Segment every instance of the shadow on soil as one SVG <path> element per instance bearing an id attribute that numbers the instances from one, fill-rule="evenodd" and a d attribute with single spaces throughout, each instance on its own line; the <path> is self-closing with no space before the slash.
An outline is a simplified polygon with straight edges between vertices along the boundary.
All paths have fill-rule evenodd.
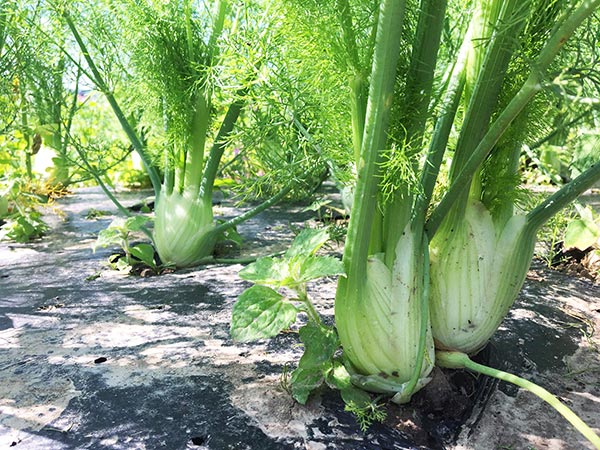
<path id="1" fill-rule="evenodd" d="M 26 246 L 0 244 L 0 448 L 33 449 L 317 449 L 463 449 L 538 448 L 567 450 L 585 448 L 585 444 L 561 418 L 515 388 L 461 371 L 436 371 L 434 380 L 406 406 L 388 406 L 388 419 L 362 433 L 336 393 L 325 389 L 303 406 L 294 403 L 282 385 L 281 372 L 295 365 L 301 354 L 297 333 L 285 333 L 269 341 L 249 345 L 232 343 L 228 332 L 231 307 L 247 285 L 236 276 L 241 266 L 210 266 L 147 278 L 120 275 L 101 266 L 111 249 L 92 253 L 90 247 L 96 233 L 110 222 L 110 215 L 94 221 L 85 218 L 90 209 L 113 210 L 97 190 L 83 190 L 61 202 L 65 220 L 54 217 L 53 232 L 40 241 Z M 481 362 L 528 377 L 560 396 L 594 426 L 600 426 L 597 343 L 593 330 L 600 325 L 600 291 L 594 285 L 534 266 L 517 303 L 490 345 L 478 357 Z M 289 226 L 301 226 L 310 217 L 292 204 L 264 213 L 238 229 L 246 239 L 246 254 L 262 254 L 284 249 L 294 236 Z M 334 280 L 325 280 L 310 289 L 320 312 L 329 322 L 333 319 Z M 126 204 L 140 201 L 138 193 L 122 195 Z M 225 203 L 219 207 L 223 215 L 234 214 L 234 208 Z"/>

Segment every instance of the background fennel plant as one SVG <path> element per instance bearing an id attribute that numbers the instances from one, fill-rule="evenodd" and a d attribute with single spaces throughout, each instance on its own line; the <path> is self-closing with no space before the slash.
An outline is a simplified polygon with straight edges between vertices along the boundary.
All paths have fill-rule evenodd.
<path id="1" fill-rule="evenodd" d="M 262 203 L 241 215 L 218 225 L 213 219 L 212 200 L 213 188 L 220 169 L 220 163 L 227 146 L 235 139 L 240 139 L 235 127 L 238 123 L 256 127 L 268 133 L 249 111 L 259 111 L 270 106 L 253 101 L 265 55 L 260 51 L 264 46 L 248 46 L 248 41 L 237 42 L 231 38 L 240 34 L 264 43 L 269 39 L 261 24 L 262 16 L 249 14 L 249 10 L 258 11 L 251 3 L 237 10 L 226 0 L 211 5 L 190 0 L 183 0 L 159 5 L 148 2 L 116 2 L 105 5 L 105 9 L 89 18 L 100 22 L 95 29 L 105 26 L 108 14 L 123 18 L 115 42 L 110 43 L 118 48 L 128 42 L 132 44 L 127 53 L 130 66 L 126 68 L 106 58 L 93 41 L 84 38 L 74 11 L 64 8 L 62 14 L 86 63 L 83 72 L 106 97 L 120 123 L 147 170 L 156 196 L 155 220 L 152 238 L 162 262 L 180 267 L 195 265 L 210 259 L 216 241 L 223 233 L 277 202 L 303 185 L 305 177 L 287 176 L 288 181 Z M 300 161 L 278 160 L 279 168 L 291 167 L 306 174 L 318 171 L 319 163 L 305 154 Z M 135 95 L 119 97 L 113 80 L 119 69 Z M 281 149 L 281 144 L 276 136 L 269 140 L 270 145 Z M 130 106 L 128 113 L 122 105 Z"/>

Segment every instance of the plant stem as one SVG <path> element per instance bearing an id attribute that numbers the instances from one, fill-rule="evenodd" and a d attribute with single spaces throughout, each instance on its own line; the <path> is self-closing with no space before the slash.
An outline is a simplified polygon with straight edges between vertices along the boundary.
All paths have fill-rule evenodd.
<path id="1" fill-rule="evenodd" d="M 206 163 L 200 187 L 200 197 L 212 197 L 213 186 L 220 162 L 225 149 L 227 139 L 233 129 L 241 111 L 245 104 L 245 96 L 247 93 L 247 88 L 243 88 L 237 94 L 236 100 L 230 105 L 224 118 L 208 157 Z"/>
<path id="2" fill-rule="evenodd" d="M 421 0 L 419 18 L 415 34 L 409 69 L 406 77 L 405 94 L 401 104 L 403 112 L 394 119 L 390 128 L 390 134 L 395 135 L 395 139 L 401 139 L 405 143 L 401 151 L 409 157 L 420 152 L 426 125 L 429 117 L 429 109 L 434 76 L 447 5 L 447 0 Z M 396 257 L 395 248 L 407 223 L 411 220 L 414 195 L 410 186 L 406 182 L 398 186 L 395 193 L 385 207 L 384 214 L 383 230 L 385 242 L 385 262 L 388 267 L 392 267 Z M 413 158 L 412 166 L 415 173 L 418 168 L 417 160 Z M 413 217 L 419 221 L 424 220 L 424 214 Z"/>
<path id="3" fill-rule="evenodd" d="M 465 64 L 467 53 L 467 46 L 463 45 L 460 52 L 453 70 L 447 92 L 442 103 L 441 114 L 435 125 L 432 138 L 423 170 L 421 178 L 421 187 L 422 191 L 417 198 L 414 210 L 416 215 L 421 215 L 423 221 L 431 200 L 450 134 L 465 84 Z"/>
<path id="4" fill-rule="evenodd" d="M 252 256 L 236 258 L 216 258 L 211 256 L 205 258 L 201 260 L 197 263 L 198 265 L 217 264 L 249 264 L 254 262 L 258 259 L 262 257 L 275 257 L 282 256 L 284 252 L 278 252 L 262 256 Z"/>
<path id="5" fill-rule="evenodd" d="M 82 38 L 69 14 L 65 11 L 63 15 L 93 75 L 92 79 L 100 91 L 104 94 L 120 124 L 139 156 L 148 174 L 157 198 L 159 197 L 161 187 L 161 183 L 157 169 L 153 166 L 149 157 L 146 152 L 143 144 L 135 131 L 125 116 L 111 91 L 96 66 Z"/>
<path id="6" fill-rule="evenodd" d="M 441 367 L 452 368 L 464 368 L 514 384 L 531 392 L 550 405 L 575 427 L 582 435 L 598 449 L 600 449 L 600 437 L 568 407 L 564 404 L 555 396 L 545 389 L 534 383 L 512 374 L 503 371 L 479 364 L 473 361 L 465 353 L 437 351 L 436 354 L 436 364 Z"/>
<path id="7" fill-rule="evenodd" d="M 26 173 L 29 180 L 33 179 L 32 165 L 31 156 L 31 138 L 29 130 L 28 118 L 27 114 L 27 110 L 25 106 L 26 99 L 24 90 L 21 82 L 19 85 L 20 102 L 21 114 L 21 130 L 26 144 L 25 157 Z"/>
<path id="8" fill-rule="evenodd" d="M 344 257 L 344 262 L 349 280 L 348 285 L 353 285 L 350 289 L 357 289 L 359 284 L 363 282 L 370 246 L 369 237 L 371 233 L 373 219 L 377 212 L 377 200 L 379 177 L 381 170 L 380 164 L 387 139 L 387 131 L 400 47 L 402 25 L 404 17 L 405 0 L 384 0 L 381 4 L 376 39 L 371 78 L 360 159 L 357 167 L 358 173 L 351 218 L 348 229 Z M 344 297 L 357 297 L 354 293 Z"/>
<path id="9" fill-rule="evenodd" d="M 352 125 L 353 134 L 352 138 L 354 150 L 354 161 L 356 166 L 358 165 L 362 143 L 363 134 L 365 119 L 367 98 L 367 79 L 361 66 L 353 23 L 351 8 L 348 0 L 337 0 L 338 15 L 341 24 L 343 35 L 343 40 L 351 71 L 353 72 L 350 83 L 351 90 L 350 101 Z"/>
<path id="10" fill-rule="evenodd" d="M 322 327 L 323 323 L 319 315 L 314 306 L 308 297 L 306 290 L 306 283 L 303 283 L 293 290 L 298 294 L 298 300 L 305 306 L 305 311 L 310 319 L 314 324 Z"/>
<path id="11" fill-rule="evenodd" d="M 223 232 L 240 224 L 282 200 L 292 189 L 292 185 L 289 185 L 280 191 L 280 192 L 269 199 L 246 212 L 230 220 L 215 227 L 212 233 L 218 234 Z"/>
<path id="12" fill-rule="evenodd" d="M 206 136 L 210 123 L 210 117 L 211 101 L 209 89 L 201 88 L 195 94 L 196 97 L 194 111 L 191 122 L 191 131 L 188 139 L 181 144 L 184 146 L 185 165 L 182 171 L 183 175 L 183 189 L 191 189 L 196 197 L 199 193 L 202 180 L 202 173 L 205 162 L 205 152 Z"/>
<path id="13" fill-rule="evenodd" d="M 573 180 L 560 189 L 531 211 L 527 216 L 528 224 L 532 229 L 536 231 L 541 227 L 553 216 L 577 198 L 581 194 L 594 185 L 600 178 L 600 162 L 597 162 Z"/>
<path id="14" fill-rule="evenodd" d="M 464 190 L 469 186 L 473 176 L 497 142 L 513 121 L 534 96 L 543 88 L 541 84 L 550 65 L 562 47 L 578 26 L 595 11 L 600 4 L 600 0 L 586 0 L 571 14 L 551 36 L 533 64 L 531 73 L 519 91 L 513 98 L 492 124 L 458 174 L 454 179 L 450 187 L 430 217 L 427 224 L 428 232 L 431 238 L 435 233 L 455 202 L 459 200 Z"/>

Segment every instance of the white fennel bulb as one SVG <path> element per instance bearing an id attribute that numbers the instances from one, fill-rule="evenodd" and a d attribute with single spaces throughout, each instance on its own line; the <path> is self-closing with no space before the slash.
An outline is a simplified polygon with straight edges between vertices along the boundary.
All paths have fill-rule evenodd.
<path id="1" fill-rule="evenodd" d="M 480 201 L 470 200 L 462 220 L 447 220 L 430 243 L 431 281 L 430 304 L 433 335 L 438 348 L 473 354 L 483 348 L 496 330 L 514 302 L 523 283 L 533 255 L 535 237 L 527 225 L 526 216 L 514 214 L 501 229 L 497 229 L 490 213 Z"/>
<path id="2" fill-rule="evenodd" d="M 155 211 L 155 219 L 153 237 L 156 248 L 162 262 L 180 267 L 192 266 L 211 256 L 215 246 L 214 225 L 211 199 L 202 199 L 188 191 L 182 193 L 174 192 L 167 194 L 163 190 L 159 196 Z"/>

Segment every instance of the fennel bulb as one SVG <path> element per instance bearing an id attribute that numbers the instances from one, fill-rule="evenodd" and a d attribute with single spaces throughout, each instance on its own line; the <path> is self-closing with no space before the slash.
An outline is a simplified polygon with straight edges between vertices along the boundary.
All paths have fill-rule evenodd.
<path id="1" fill-rule="evenodd" d="M 393 400 L 400 403 L 409 400 L 402 395 L 415 370 L 421 330 L 423 283 L 423 248 L 419 245 L 415 246 L 415 235 L 407 226 L 396 247 L 394 264 L 391 270 L 383 263 L 383 254 L 371 255 L 368 260 L 365 279 L 358 293 L 347 289 L 339 289 L 338 294 L 347 296 L 343 302 L 336 301 L 335 313 L 337 329 L 349 370 L 352 374 L 352 382 L 362 388 L 372 392 L 395 394 Z M 415 388 L 417 390 L 427 384 L 434 362 L 434 348 L 431 330 L 427 325 L 425 347 L 425 356 Z M 343 278 L 339 280 L 340 285 L 348 282 Z"/>
<path id="2" fill-rule="evenodd" d="M 210 198 L 200 198 L 189 190 L 185 190 L 181 193 L 177 192 L 166 193 L 164 188 L 159 195 L 155 212 L 155 218 L 153 238 L 157 251 L 163 264 L 168 264 L 183 267 L 196 265 L 206 258 L 212 255 L 216 239 L 214 229 L 212 202 Z"/>
<path id="3" fill-rule="evenodd" d="M 482 349 L 498 327 L 512 305 L 523 283 L 533 255 L 535 239 L 525 215 L 513 215 L 501 229 L 497 229 L 491 214 L 480 201 L 470 199 L 463 217 L 455 221 L 450 214 L 430 244 L 431 280 L 430 302 L 432 331 L 437 348 L 473 354 Z"/>

